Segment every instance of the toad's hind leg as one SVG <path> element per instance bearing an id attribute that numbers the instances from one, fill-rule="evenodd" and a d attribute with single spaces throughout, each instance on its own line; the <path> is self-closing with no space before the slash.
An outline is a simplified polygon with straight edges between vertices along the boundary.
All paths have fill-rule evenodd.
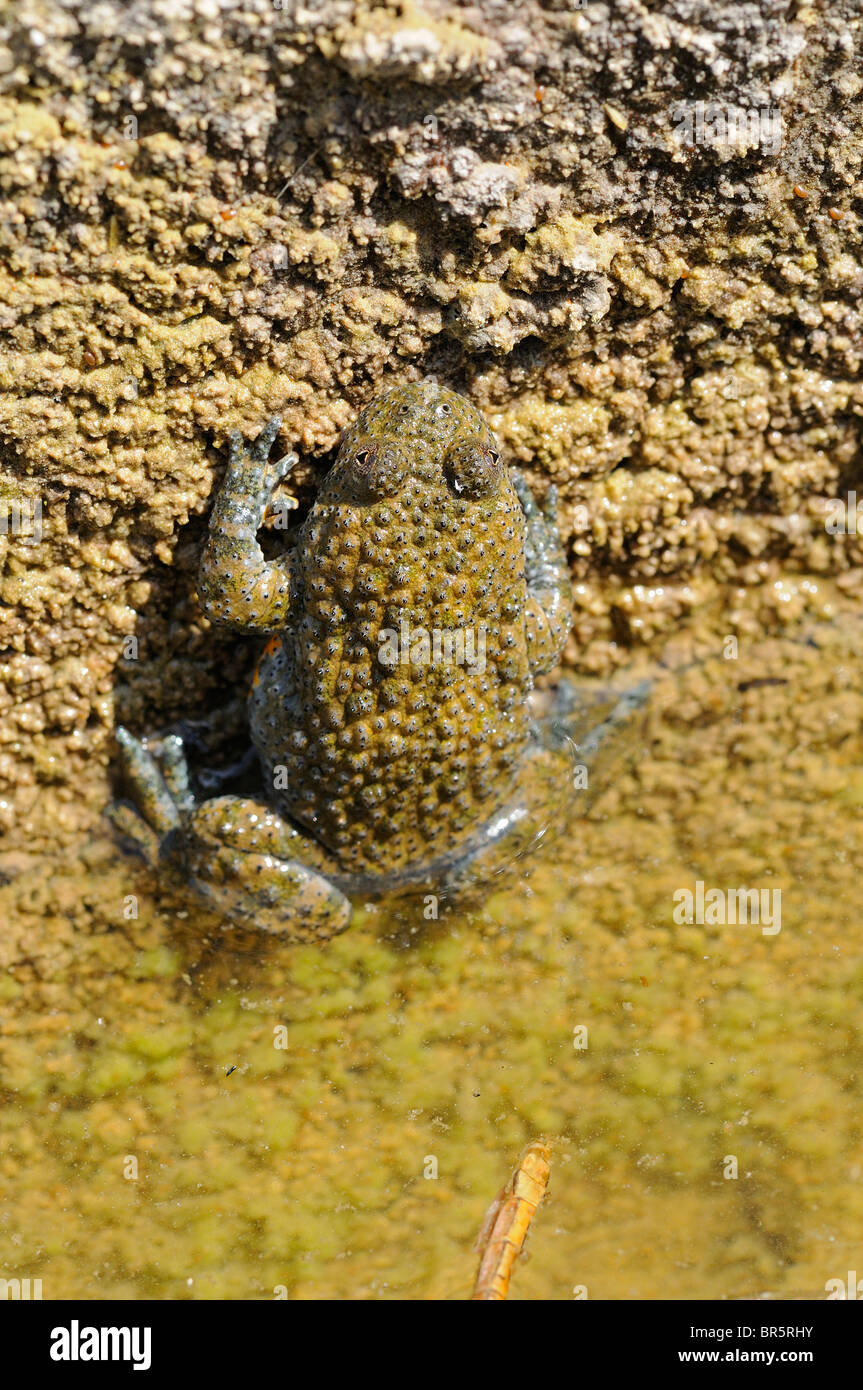
<path id="1" fill-rule="evenodd" d="M 559 836 L 572 834 L 573 817 L 585 814 L 595 793 L 640 755 L 644 742 L 638 715 L 646 704 L 652 687 L 647 679 L 624 690 L 598 689 L 587 694 L 564 678 L 552 706 L 536 725 L 537 742 L 525 762 L 517 802 L 492 823 L 487 841 L 463 860 L 454 862 L 441 877 L 441 896 L 467 903 L 481 886 L 486 891 L 495 881 L 510 873 L 542 846 L 551 845 Z"/>
<path id="2" fill-rule="evenodd" d="M 634 716 L 646 706 L 652 689 L 652 679 L 644 678 L 626 689 L 602 688 L 582 689 L 565 673 L 560 679 L 552 708 L 539 722 L 543 743 L 548 747 L 560 747 L 568 743 L 576 751 L 580 762 L 593 766 L 597 756 L 613 741 L 614 735 L 630 726 Z"/>
<path id="3" fill-rule="evenodd" d="M 344 930 L 351 921 L 351 902 L 327 879 L 328 860 L 321 849 L 262 802 L 234 796 L 215 797 L 198 805 L 193 797 L 181 739 L 172 736 L 158 742 L 153 752 L 122 728 L 116 731 L 126 779 L 136 810 L 127 805 L 115 807 L 111 819 L 126 836 L 137 842 L 152 863 L 158 861 L 183 873 L 200 896 L 231 920 L 283 935 L 286 939 L 322 941 Z"/>
<path id="4" fill-rule="evenodd" d="M 350 924 L 352 909 L 348 899 L 313 862 L 324 857 L 308 839 L 264 804 L 248 798 L 227 796 L 212 799 L 197 808 L 184 834 L 186 871 L 197 892 L 232 921 L 252 925 L 296 941 L 323 941 L 345 930 Z"/>
<path id="5" fill-rule="evenodd" d="M 438 878 L 438 896 L 464 905 L 470 903 L 480 889 L 485 894 L 495 881 L 508 878 L 516 867 L 542 845 L 555 839 L 566 826 L 573 803 L 572 782 L 572 755 L 569 747 L 534 749 L 522 780 L 518 801 L 501 813 L 489 827 L 488 839 L 463 859 L 454 861 Z"/>

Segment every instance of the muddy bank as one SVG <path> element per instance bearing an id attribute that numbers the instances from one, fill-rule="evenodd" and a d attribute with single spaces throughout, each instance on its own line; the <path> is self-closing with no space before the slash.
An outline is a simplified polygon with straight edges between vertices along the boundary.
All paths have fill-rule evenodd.
<path id="1" fill-rule="evenodd" d="M 46 851 L 93 828 L 105 799 L 115 717 L 140 730 L 222 706 L 243 689 L 252 650 L 208 629 L 194 599 L 195 574 L 205 517 L 231 427 L 250 435 L 276 410 L 305 462 L 282 494 L 304 508 L 345 424 L 383 385 L 431 373 L 469 394 L 499 431 L 508 460 L 523 464 L 539 493 L 555 479 L 577 588 L 569 666 L 602 674 L 695 620 L 718 652 L 723 633 L 758 634 L 859 601 L 859 538 L 826 530 L 827 503 L 855 486 L 860 418 L 860 21 L 854 4 L 595 4 L 307 3 L 28 3 L 5 6 L 0 23 L 0 499 L 37 520 L 37 534 L 0 534 L 0 767 L 6 874 L 21 866 L 17 850 Z"/>

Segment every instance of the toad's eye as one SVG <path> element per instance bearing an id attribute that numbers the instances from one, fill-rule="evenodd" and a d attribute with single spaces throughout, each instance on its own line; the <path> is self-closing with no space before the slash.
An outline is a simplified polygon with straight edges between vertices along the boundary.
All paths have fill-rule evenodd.
<path id="1" fill-rule="evenodd" d="M 355 441 L 353 448 L 345 457 L 345 478 L 358 500 L 386 497 L 399 491 L 408 473 L 408 452 L 396 441 L 367 439 Z"/>
<path id="2" fill-rule="evenodd" d="M 453 446 L 449 451 L 444 462 L 444 473 L 455 494 L 475 498 L 490 495 L 500 486 L 504 473 L 500 453 L 491 445 L 484 440 L 472 439 Z"/>

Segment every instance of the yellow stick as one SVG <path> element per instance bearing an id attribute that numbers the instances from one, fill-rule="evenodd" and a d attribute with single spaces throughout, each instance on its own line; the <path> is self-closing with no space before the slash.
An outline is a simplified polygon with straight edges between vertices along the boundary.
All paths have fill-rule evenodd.
<path id="1" fill-rule="evenodd" d="M 488 1209 L 477 1241 L 480 1263 L 472 1300 L 501 1301 L 506 1299 L 514 1263 L 523 1248 L 530 1224 L 547 1188 L 550 1174 L 550 1146 L 541 1140 L 527 1146 L 514 1173 Z"/>

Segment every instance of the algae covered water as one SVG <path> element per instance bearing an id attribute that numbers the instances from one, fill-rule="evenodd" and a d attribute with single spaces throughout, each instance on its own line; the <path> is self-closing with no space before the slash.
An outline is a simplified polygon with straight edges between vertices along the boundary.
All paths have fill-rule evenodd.
<path id="1" fill-rule="evenodd" d="M 653 670 L 651 693 L 590 772 L 591 794 L 552 841 L 467 912 L 439 915 L 369 904 L 350 931 L 321 948 L 225 929 L 105 835 L 64 858 L 27 863 L 1 888 L 0 1265 L 7 1277 L 42 1279 L 43 1298 L 467 1299 L 477 1270 L 473 1244 L 485 1211 L 524 1145 L 543 1135 L 551 1144 L 551 1184 L 509 1292 L 512 1299 L 817 1298 L 859 1264 L 863 1201 L 860 1113 L 863 956 L 856 905 L 863 816 L 861 633 L 845 623 L 789 639 L 765 639 L 678 669 Z"/>

